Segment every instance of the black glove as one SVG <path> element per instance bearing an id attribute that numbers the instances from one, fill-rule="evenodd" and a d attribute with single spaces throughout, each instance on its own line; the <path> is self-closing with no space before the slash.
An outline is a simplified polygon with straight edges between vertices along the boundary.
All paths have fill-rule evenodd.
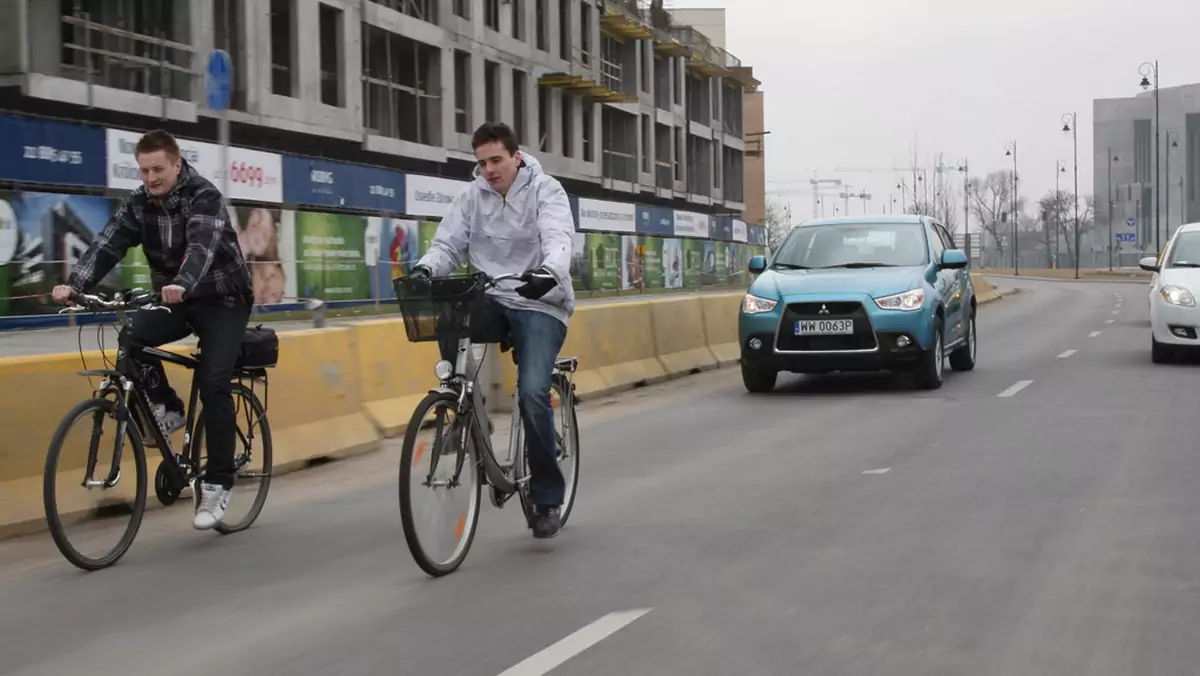
<path id="1" fill-rule="evenodd" d="M 554 288 L 558 283 L 553 277 L 551 272 L 544 267 L 540 267 L 531 272 L 535 275 L 547 275 L 549 278 L 535 277 L 528 282 L 514 289 L 518 294 L 527 299 L 536 300 L 541 298 Z"/>
<path id="2" fill-rule="evenodd" d="M 431 272 L 426 266 L 418 265 L 412 268 L 409 273 L 408 276 L 416 281 L 427 281 L 432 277 Z"/>

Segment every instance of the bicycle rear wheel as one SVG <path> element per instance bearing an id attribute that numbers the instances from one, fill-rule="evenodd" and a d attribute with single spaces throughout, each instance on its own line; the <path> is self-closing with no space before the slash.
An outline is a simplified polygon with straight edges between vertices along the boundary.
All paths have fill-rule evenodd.
<path id="1" fill-rule="evenodd" d="M 230 498 L 229 509 L 221 520 L 214 528 L 219 534 L 230 534 L 248 529 L 256 520 L 264 507 L 270 487 L 273 464 L 272 438 L 264 407 L 256 395 L 247 387 L 240 383 L 233 383 L 232 388 L 235 412 L 235 439 L 234 455 L 235 479 Z M 192 450 L 199 467 L 200 451 L 204 449 L 205 427 L 205 414 L 202 408 L 197 416 Z M 231 515 L 253 495 L 250 505 L 244 516 L 235 520 Z"/>
<path id="2" fill-rule="evenodd" d="M 145 510 L 147 494 L 147 476 L 144 446 L 136 427 L 131 420 L 126 424 L 124 442 L 118 448 L 113 439 L 104 444 L 103 426 L 106 420 L 116 423 L 117 404 L 112 400 L 98 397 L 82 401 L 66 414 L 55 431 L 48 449 L 43 478 L 43 495 L 44 509 L 50 534 L 58 549 L 68 561 L 80 569 L 92 571 L 110 567 L 123 556 L 132 544 L 140 527 Z M 88 508 L 86 499 L 73 499 L 64 494 L 68 486 L 80 488 L 88 473 L 87 465 L 92 466 L 91 478 L 100 481 L 107 479 L 112 465 L 111 456 L 106 451 L 126 457 L 126 451 L 131 452 L 135 480 L 131 496 L 128 483 L 121 484 L 118 474 L 118 483 L 111 487 L 85 487 L 87 497 L 102 496 L 96 505 Z M 67 526 L 85 521 L 89 517 L 101 518 L 100 536 L 115 535 L 118 544 L 98 555 L 86 554 L 80 549 L 81 537 L 75 543 L 67 533 Z M 91 424 L 83 438 L 73 437 L 71 441 L 83 441 L 87 454 L 82 463 L 77 460 L 63 460 L 63 450 L 76 423 L 85 418 Z M 104 522 L 109 518 L 128 513 L 131 518 L 124 528 Z M 121 464 L 122 470 L 129 470 L 129 462 Z"/>
<path id="3" fill-rule="evenodd" d="M 482 482 L 473 439 L 470 432 L 471 418 L 461 419 L 456 415 L 458 400 L 454 394 L 438 392 L 427 395 L 416 407 L 406 430 L 401 453 L 399 477 L 399 502 L 405 539 L 413 558 L 421 569 L 431 576 L 440 577 L 455 571 L 465 559 L 475 536 L 481 505 Z"/>
<path id="4" fill-rule="evenodd" d="M 575 503 L 579 477 L 579 467 L 580 445 L 577 419 L 573 398 L 568 399 L 569 383 L 564 376 L 556 375 L 552 381 L 550 393 L 552 410 L 555 417 L 555 428 L 556 457 L 565 482 L 565 490 L 563 503 L 560 507 L 560 525 L 565 526 Z M 517 462 L 521 472 L 520 478 L 526 478 L 531 475 L 528 461 L 528 436 L 522 429 L 522 441 Z M 532 523 L 533 514 L 529 494 L 528 481 L 522 481 L 518 492 L 527 522 Z"/>

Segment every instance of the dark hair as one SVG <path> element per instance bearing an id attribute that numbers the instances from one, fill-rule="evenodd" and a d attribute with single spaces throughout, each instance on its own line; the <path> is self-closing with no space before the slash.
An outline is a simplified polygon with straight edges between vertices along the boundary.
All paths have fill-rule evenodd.
<path id="1" fill-rule="evenodd" d="M 169 133 L 163 130 L 159 129 L 150 131 L 144 134 L 136 145 L 135 150 L 136 155 L 151 153 L 161 150 L 166 151 L 167 155 L 174 159 L 179 158 L 181 154 L 179 146 L 175 138 Z"/>
<path id="2" fill-rule="evenodd" d="M 486 122 L 475 131 L 472 138 L 472 150 L 477 149 L 479 146 L 494 142 L 500 142 L 510 154 L 515 154 L 519 149 L 517 136 L 509 126 L 503 123 Z"/>

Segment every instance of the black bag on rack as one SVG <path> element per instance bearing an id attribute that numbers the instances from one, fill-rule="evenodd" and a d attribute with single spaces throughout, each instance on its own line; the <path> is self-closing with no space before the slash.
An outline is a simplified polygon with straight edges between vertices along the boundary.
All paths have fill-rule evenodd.
<path id="1" fill-rule="evenodd" d="M 279 340 L 275 330 L 258 325 L 254 327 L 247 327 L 244 336 L 238 366 L 245 369 L 257 369 L 277 366 L 279 354 Z"/>

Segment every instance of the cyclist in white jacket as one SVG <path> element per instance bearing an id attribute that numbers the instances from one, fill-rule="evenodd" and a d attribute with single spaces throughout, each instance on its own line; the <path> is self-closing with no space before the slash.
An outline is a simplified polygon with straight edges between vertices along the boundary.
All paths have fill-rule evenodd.
<path id="1" fill-rule="evenodd" d="M 486 123 L 474 132 L 472 143 L 478 162 L 473 181 L 457 195 L 426 253 L 409 274 L 413 277 L 443 276 L 460 268 L 467 259 L 475 268 L 491 276 L 532 271 L 551 274 L 553 279 L 535 279 L 527 283 L 502 283 L 490 291 L 472 317 L 472 340 L 483 344 L 511 340 L 519 367 L 519 406 L 528 441 L 530 472 L 530 497 L 534 506 L 533 535 L 539 539 L 556 536 L 561 526 L 559 511 L 564 498 L 565 482 L 556 460 L 556 439 L 550 393 L 552 368 L 565 339 L 575 300 L 570 271 L 574 242 L 574 221 L 566 193 L 559 181 L 545 173 L 533 157 L 520 151 L 515 134 L 506 124 Z"/>

